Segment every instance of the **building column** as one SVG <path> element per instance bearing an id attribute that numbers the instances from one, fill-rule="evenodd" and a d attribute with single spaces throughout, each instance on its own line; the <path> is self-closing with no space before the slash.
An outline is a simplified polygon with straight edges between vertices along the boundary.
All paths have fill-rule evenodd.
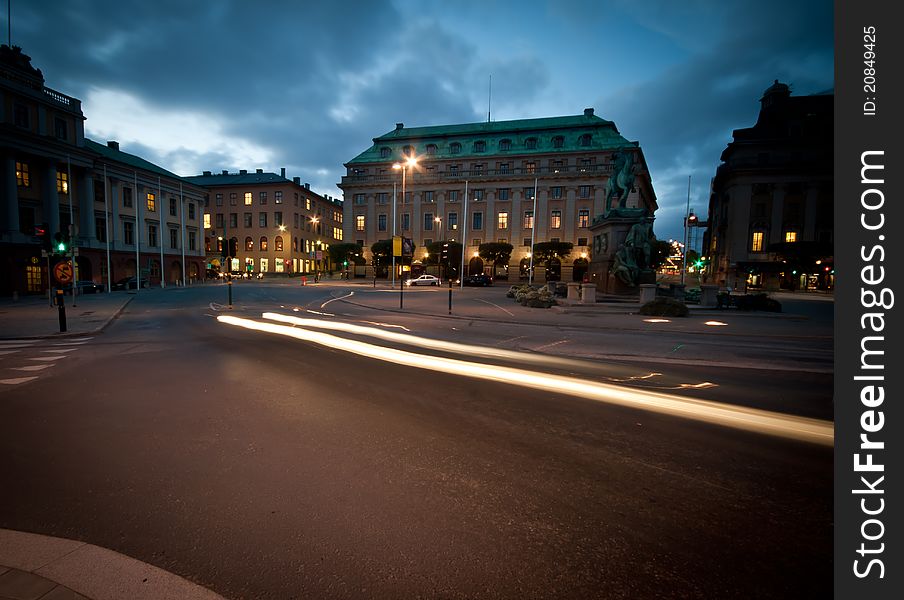
<path id="1" fill-rule="evenodd" d="M 50 162 L 45 165 L 45 169 L 43 174 L 44 180 L 42 193 L 44 221 L 48 223 L 49 229 L 49 234 L 53 236 L 60 231 L 59 200 L 59 195 L 57 191 L 57 170 L 55 162 Z"/>
<path id="2" fill-rule="evenodd" d="M 808 186 L 806 190 L 805 201 L 803 230 L 801 233 L 802 240 L 811 241 L 817 241 L 816 223 L 818 195 L 819 189 L 815 186 Z"/>
<path id="3" fill-rule="evenodd" d="M 118 181 L 114 178 L 108 176 L 108 180 L 104 185 L 109 187 L 109 191 L 107 196 L 109 211 L 108 218 L 107 233 L 110 244 L 111 252 L 116 250 L 116 242 L 119 223 L 119 210 L 120 194 L 118 186 Z"/>
<path id="4" fill-rule="evenodd" d="M 15 236 L 19 231 L 20 224 L 19 219 L 18 186 L 17 187 L 15 157 L 10 155 L 4 158 L 4 168 L 2 174 L 3 181 L 2 188 L 7 199 L 2 225 L 0 231 L 8 233 L 10 237 Z"/>
<path id="5" fill-rule="evenodd" d="M 78 189 L 79 231 L 79 246 L 91 246 L 96 240 L 96 226 L 94 204 L 94 180 L 89 170 L 86 169 L 81 171 L 78 177 L 79 182 Z"/>
<path id="6" fill-rule="evenodd" d="M 784 242 L 783 220 L 784 216 L 784 203 L 786 192 L 784 185 L 777 184 L 773 190 L 771 224 L 770 229 L 770 238 L 766 244 L 773 243 Z"/>

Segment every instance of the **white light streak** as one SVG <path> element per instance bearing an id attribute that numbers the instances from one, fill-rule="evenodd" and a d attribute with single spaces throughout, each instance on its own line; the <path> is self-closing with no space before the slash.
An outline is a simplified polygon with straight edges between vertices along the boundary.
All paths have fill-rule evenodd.
<path id="1" fill-rule="evenodd" d="M 727 326 L 727 323 L 726 323 L 719 321 L 709 320 L 711 321 L 707 321 L 703 324 L 710 326 Z"/>
<path id="2" fill-rule="evenodd" d="M 217 321 L 242 328 L 286 336 L 377 360 L 418 368 L 576 396 L 602 402 L 661 413 L 749 431 L 830 446 L 834 444 L 834 427 L 832 422 L 701 400 L 690 399 L 663 393 L 625 388 L 618 386 L 494 365 L 487 365 L 460 360 L 419 354 L 342 338 L 315 331 L 230 316 L 218 316 Z"/>

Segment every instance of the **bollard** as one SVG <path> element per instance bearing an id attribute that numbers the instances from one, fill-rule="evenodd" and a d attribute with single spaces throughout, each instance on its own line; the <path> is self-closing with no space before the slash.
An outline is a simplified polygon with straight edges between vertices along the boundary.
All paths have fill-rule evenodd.
<path id="1" fill-rule="evenodd" d="M 56 297 L 58 309 L 59 319 L 59 324 L 60 332 L 62 333 L 67 331 L 67 327 L 65 309 L 64 294 L 62 289 L 56 289 Z"/>

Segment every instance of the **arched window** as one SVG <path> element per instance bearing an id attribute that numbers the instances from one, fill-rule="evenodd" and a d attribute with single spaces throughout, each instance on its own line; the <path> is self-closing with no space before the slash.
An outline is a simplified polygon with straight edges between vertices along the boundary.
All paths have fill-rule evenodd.
<path id="1" fill-rule="evenodd" d="M 267 251 L 268 249 L 268 241 L 266 236 L 262 236 L 260 239 L 260 250 L 263 251 Z"/>
<path id="2" fill-rule="evenodd" d="M 579 139 L 580 146 L 585 147 L 590 146 L 592 138 L 590 134 L 583 134 Z"/>
<path id="3" fill-rule="evenodd" d="M 502 139 L 499 143 L 499 149 L 504 151 L 506 150 L 510 150 L 511 148 L 511 140 L 509 139 Z"/>
<path id="4" fill-rule="evenodd" d="M 253 249 L 253 239 L 249 236 L 245 238 L 245 250 L 248 251 L 252 251 Z"/>
<path id="5" fill-rule="evenodd" d="M 537 147 L 537 138 L 531 137 L 533 138 L 527 138 L 525 141 L 525 147 L 528 149 L 536 149 Z"/>
<path id="6" fill-rule="evenodd" d="M 382 147 L 380 153 L 381 151 L 381 158 L 389 158 L 391 155 L 391 148 L 387 147 Z"/>
<path id="7" fill-rule="evenodd" d="M 209 237 L 205 237 L 205 251 L 209 253 L 211 252 L 211 240 Z"/>
<path id="8" fill-rule="evenodd" d="M 457 142 L 454 142 L 450 144 L 450 153 L 453 154 L 459 154 L 461 151 L 461 144 Z"/>
<path id="9" fill-rule="evenodd" d="M 475 141 L 473 147 L 475 153 L 481 153 L 485 152 L 486 148 L 486 142 L 482 140 L 478 140 L 480 141 Z"/>
<path id="10" fill-rule="evenodd" d="M 414 149 L 411 145 L 407 145 L 403 147 L 403 155 L 405 158 L 414 156 Z"/>
<path id="11" fill-rule="evenodd" d="M 299 238 L 295 237 L 293 239 L 293 251 L 298 251 L 299 246 L 298 243 L 298 239 Z"/>
<path id="12" fill-rule="evenodd" d="M 553 147 L 556 148 L 563 148 L 564 146 L 564 137 L 562 136 L 557 136 L 553 137 Z"/>
<path id="13" fill-rule="evenodd" d="M 275 248 L 276 252 L 283 251 L 283 240 L 281 236 L 276 236 L 274 242 L 275 240 Z"/>
<path id="14" fill-rule="evenodd" d="M 426 147 L 426 153 L 429 155 L 435 155 L 437 150 L 437 146 L 434 144 L 428 144 Z"/>

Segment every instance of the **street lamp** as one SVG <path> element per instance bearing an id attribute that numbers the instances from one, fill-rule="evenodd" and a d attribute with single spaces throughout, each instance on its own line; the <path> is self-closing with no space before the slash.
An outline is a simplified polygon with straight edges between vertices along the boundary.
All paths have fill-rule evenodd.
<path id="1" fill-rule="evenodd" d="M 404 204 L 406 194 L 406 174 L 408 169 L 417 166 L 417 159 L 412 156 L 408 156 L 404 162 L 398 163 L 394 163 L 392 168 L 395 170 L 401 170 L 402 174 L 402 200 Z M 392 216 L 393 223 L 392 230 L 392 235 L 394 239 L 396 235 L 396 226 L 397 222 L 396 211 L 396 197 L 393 193 Z M 392 285 L 394 288 L 396 271 L 395 258 L 395 254 L 393 250 L 392 255 Z"/>

